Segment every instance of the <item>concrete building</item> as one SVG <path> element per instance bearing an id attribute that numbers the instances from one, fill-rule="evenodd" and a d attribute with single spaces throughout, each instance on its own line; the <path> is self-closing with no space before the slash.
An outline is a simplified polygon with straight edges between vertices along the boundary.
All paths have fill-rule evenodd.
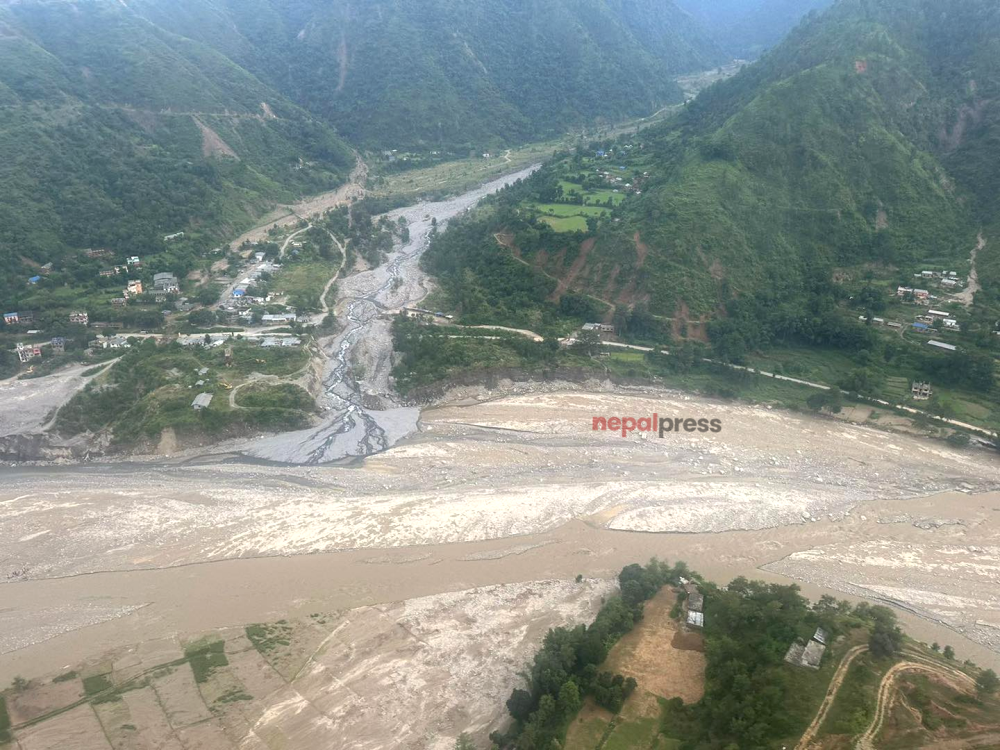
<path id="1" fill-rule="evenodd" d="M 42 357 L 42 352 L 40 347 L 36 345 L 18 343 L 16 349 L 20 363 L 26 363 L 32 359 Z"/>
<path id="2" fill-rule="evenodd" d="M 65 352 L 66 348 L 66 343 L 64 337 L 54 337 L 50 343 L 51 349 L 54 354 L 61 354 Z"/>
<path id="3" fill-rule="evenodd" d="M 3 320 L 5 324 L 10 325 L 14 325 L 20 323 L 20 316 L 18 312 L 12 312 L 3 314 Z"/>
<path id="4" fill-rule="evenodd" d="M 933 393 L 931 383 L 919 382 L 914 381 L 911 386 L 911 393 L 914 400 L 928 400 Z"/>
<path id="5" fill-rule="evenodd" d="M 174 274 L 167 272 L 162 272 L 154 275 L 154 288 L 158 291 L 169 293 L 179 292 L 179 284 L 178 280 Z"/>
<path id="6" fill-rule="evenodd" d="M 89 314 L 86 312 L 71 312 L 69 316 L 69 322 L 72 324 L 84 325 L 85 326 L 89 325 Z"/>
<path id="7" fill-rule="evenodd" d="M 266 314 L 261 317 L 262 323 L 269 323 L 273 324 L 276 323 L 292 323 L 297 321 L 297 315 L 290 313 L 284 313 L 280 314 Z"/>

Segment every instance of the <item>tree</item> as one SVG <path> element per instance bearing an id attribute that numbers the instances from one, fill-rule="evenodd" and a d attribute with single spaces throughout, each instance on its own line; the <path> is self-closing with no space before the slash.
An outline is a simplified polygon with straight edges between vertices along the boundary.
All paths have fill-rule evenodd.
<path id="1" fill-rule="evenodd" d="M 580 709 L 582 702 L 579 689 L 574 681 L 570 680 L 565 682 L 560 690 L 558 702 L 560 710 L 564 717 L 570 717 L 576 714 Z"/>
<path id="2" fill-rule="evenodd" d="M 895 614 L 886 607 L 877 606 L 870 609 L 874 625 L 869 642 L 869 648 L 872 655 L 876 658 L 890 658 L 896 656 L 901 650 L 903 643 L 903 634 L 895 622 Z"/>
<path id="3" fill-rule="evenodd" d="M 807 405 L 812 409 L 816 411 L 826 410 L 835 414 L 840 413 L 843 407 L 843 398 L 839 388 L 831 388 L 830 390 L 821 392 L 811 395 L 807 399 Z"/>
<path id="4" fill-rule="evenodd" d="M 463 732 L 457 739 L 455 745 L 455 750 L 476 750 L 475 745 L 471 738 L 468 734 Z"/>
<path id="5" fill-rule="evenodd" d="M 1000 679 L 991 668 L 980 673 L 976 680 L 977 692 L 981 695 L 993 695 L 1000 687 Z"/>
<path id="6" fill-rule="evenodd" d="M 534 707 L 532 697 L 530 693 L 522 689 L 515 689 L 506 703 L 508 710 L 512 717 L 521 722 L 526 722 Z"/>
<path id="7" fill-rule="evenodd" d="M 944 647 L 943 654 L 945 658 L 950 660 L 954 659 L 955 655 L 953 648 L 949 645 Z"/>
<path id="8" fill-rule="evenodd" d="M 595 331 L 583 331 L 573 345 L 573 349 L 577 352 L 592 357 L 599 353 L 602 347 L 602 342 L 599 334 Z"/>
<path id="9" fill-rule="evenodd" d="M 941 648 L 939 644 L 940 643 L 934 642 L 931 647 L 931 648 L 935 653 L 940 652 Z"/>
<path id="10" fill-rule="evenodd" d="M 12 688 L 17 692 L 21 692 L 25 690 L 29 686 L 29 681 L 24 678 L 20 676 L 16 676 L 13 680 L 12 684 Z"/>

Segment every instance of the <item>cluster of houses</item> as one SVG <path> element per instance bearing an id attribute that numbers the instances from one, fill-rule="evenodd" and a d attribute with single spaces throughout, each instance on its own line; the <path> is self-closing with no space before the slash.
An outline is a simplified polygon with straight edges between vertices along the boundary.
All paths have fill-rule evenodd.
<path id="1" fill-rule="evenodd" d="M 963 287 L 963 283 L 958 277 L 957 271 L 942 271 L 924 270 L 919 273 L 914 275 L 915 278 L 919 278 L 925 281 L 937 281 L 942 288 L 953 291 Z"/>
<path id="2" fill-rule="evenodd" d="M 822 658 L 828 644 L 829 634 L 821 627 L 817 627 L 815 632 L 811 639 L 806 643 L 799 641 L 793 642 L 786 653 L 784 660 L 790 664 L 816 670 L 820 668 Z"/>
<path id="3" fill-rule="evenodd" d="M 42 345 L 38 344 L 17 343 L 16 350 L 19 360 L 23 364 L 29 362 L 30 360 L 42 357 Z M 50 349 L 53 354 L 63 354 L 66 350 L 66 340 L 62 337 L 53 337 L 49 343 Z"/>
<path id="4" fill-rule="evenodd" d="M 938 310 L 928 310 L 926 314 L 918 315 L 912 327 L 917 333 L 930 333 L 936 328 L 935 324 L 940 321 L 943 330 L 960 331 L 961 329 L 957 319 L 952 318 L 950 313 Z"/>
<path id="5" fill-rule="evenodd" d="M 40 358 L 42 354 L 41 346 L 37 345 L 18 343 L 16 347 L 16 350 L 20 363 L 26 363 L 35 358 Z"/>
<path id="6" fill-rule="evenodd" d="M 613 171 L 597 169 L 594 171 L 602 177 L 609 186 L 617 193 L 622 191 L 638 195 L 642 194 L 641 188 L 644 181 L 648 176 L 649 172 L 644 172 L 642 176 L 637 176 L 631 179 L 617 175 Z M 626 167 L 619 166 L 617 171 L 622 172 L 626 171 Z"/>
<path id="7" fill-rule="evenodd" d="M 260 279 L 263 274 L 272 274 L 281 269 L 281 264 L 264 261 L 264 253 L 257 253 L 256 257 L 258 261 L 258 265 L 251 270 L 234 288 L 232 294 L 233 298 L 241 298 L 246 297 L 248 289 L 256 284 Z"/>
<path id="8" fill-rule="evenodd" d="M 88 343 L 89 348 L 93 350 L 114 350 L 130 348 L 130 344 L 126 338 L 122 336 L 110 336 L 108 337 L 98 334 L 96 338 Z"/>

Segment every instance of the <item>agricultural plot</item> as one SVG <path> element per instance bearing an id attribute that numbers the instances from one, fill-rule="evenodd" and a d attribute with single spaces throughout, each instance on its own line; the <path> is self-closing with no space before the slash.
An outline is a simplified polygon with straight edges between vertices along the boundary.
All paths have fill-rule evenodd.
<path id="1" fill-rule="evenodd" d="M 661 723 L 661 700 L 678 698 L 687 704 L 696 703 L 704 695 L 704 672 L 706 663 L 701 634 L 682 628 L 670 615 L 678 596 L 671 588 L 664 588 L 646 604 L 642 621 L 613 647 L 601 669 L 635 679 L 639 685 L 616 717 L 589 700 L 568 729 L 565 747 L 569 750 L 624 750 L 641 747 L 656 747 Z"/>

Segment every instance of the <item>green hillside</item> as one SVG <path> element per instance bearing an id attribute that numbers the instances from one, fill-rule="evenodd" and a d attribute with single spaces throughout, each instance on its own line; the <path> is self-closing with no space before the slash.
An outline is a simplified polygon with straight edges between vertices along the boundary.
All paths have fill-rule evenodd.
<path id="1" fill-rule="evenodd" d="M 1000 81 L 1000 11 L 987 0 L 956 0 L 944 16 L 931 0 L 841 0 L 824 15 L 808 18 L 785 42 L 734 77 L 710 87 L 673 118 L 634 135 L 580 146 L 556 158 L 524 183 L 504 192 L 473 218 L 453 224 L 425 257 L 425 267 L 440 278 L 443 299 L 462 321 L 525 326 L 542 332 L 588 321 L 612 322 L 618 335 L 635 343 L 670 345 L 683 338 L 711 345 L 716 358 L 809 377 L 867 396 L 905 402 L 910 392 L 892 394 L 888 382 L 933 381 L 932 412 L 990 428 L 996 421 L 994 369 L 1000 340 L 993 334 L 1000 311 L 998 112 Z M 951 328 L 927 318 L 928 307 L 895 294 L 899 287 L 929 287 L 932 308 L 946 311 Z M 982 291 L 967 283 L 980 231 L 986 244 L 974 259 Z M 943 339 L 946 349 L 928 347 L 931 339 Z"/>
<path id="2" fill-rule="evenodd" d="M 274 201 L 329 189 L 341 184 L 354 160 L 348 148 L 329 128 L 217 52 L 153 26 L 117 2 L 98 1 L 78 4 L 27 2 L 0 6 L 0 193 L 0 295 L 12 310 L 27 291 L 26 279 L 49 261 L 70 274 L 82 248 L 106 247 L 119 257 L 135 254 L 148 258 L 166 250 L 162 236 L 191 228 L 215 242 L 248 223 Z M 72 281 L 55 277 L 48 284 Z"/>
<path id="3" fill-rule="evenodd" d="M 392 148 L 457 147 L 479 148 L 560 134 L 566 126 L 644 115 L 681 98 L 671 76 L 724 63 L 725 56 L 691 17 L 671 3 L 654 0 L 553 0 L 527 3 L 515 0 L 402 0 L 395 2 L 255 0 L 251 2 L 142 0 L 133 6 L 156 23 L 224 51 L 359 144 Z"/>
<path id="4" fill-rule="evenodd" d="M 683 308 L 693 316 L 714 316 L 733 298 L 762 293 L 787 297 L 828 285 L 837 270 L 875 263 L 892 273 L 924 261 L 954 265 L 968 260 L 980 224 L 995 214 L 998 173 L 992 119 L 1000 55 L 992 55 L 1000 32 L 995 7 L 980 0 L 959 0 L 944 26 L 916 10 L 913 0 L 843 0 L 825 16 L 808 21 L 780 47 L 733 78 L 709 88 L 673 120 L 618 143 L 591 144 L 608 155 L 594 159 L 595 150 L 581 149 L 537 174 L 529 191 L 532 205 L 548 203 L 554 179 L 573 192 L 596 180 L 599 187 L 621 189 L 617 198 L 625 197 L 629 183 L 643 183 L 617 210 L 584 231 L 597 239 L 583 264 L 573 267 L 571 287 L 615 303 L 647 302 L 656 314 L 670 317 Z M 570 266 L 556 244 L 535 264 L 551 276 L 565 278 Z M 970 32 L 960 47 L 947 35 Z M 584 230 L 582 219 L 568 228 Z"/>

